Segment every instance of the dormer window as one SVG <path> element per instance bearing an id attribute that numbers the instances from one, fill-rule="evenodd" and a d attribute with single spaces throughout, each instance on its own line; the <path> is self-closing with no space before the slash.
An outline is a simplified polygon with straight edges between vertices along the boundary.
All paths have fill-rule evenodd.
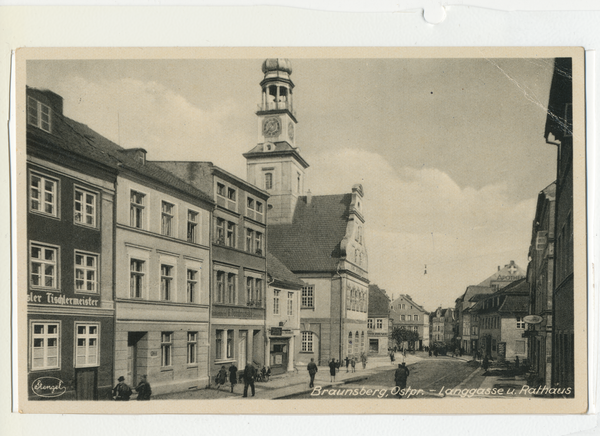
<path id="1" fill-rule="evenodd" d="M 51 131 L 51 111 L 50 107 L 38 101 L 31 97 L 28 97 L 28 124 L 32 125 L 50 133 Z"/>

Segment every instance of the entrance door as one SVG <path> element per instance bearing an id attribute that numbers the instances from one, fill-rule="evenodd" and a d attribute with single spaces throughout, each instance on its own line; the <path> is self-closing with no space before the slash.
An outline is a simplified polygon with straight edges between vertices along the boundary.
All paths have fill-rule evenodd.
<path id="1" fill-rule="evenodd" d="M 271 344 L 271 361 L 270 363 L 272 374 L 279 374 L 287 372 L 288 362 L 288 350 L 289 348 L 287 339 L 286 341 L 279 340 L 273 341 L 272 339 Z"/>
<path id="2" fill-rule="evenodd" d="M 238 344 L 238 365 L 240 370 L 244 370 L 243 369 L 247 363 L 247 351 L 248 331 L 239 331 Z"/>
<path id="3" fill-rule="evenodd" d="M 97 400 L 97 368 L 83 368 L 79 369 L 76 369 L 76 390 L 77 400 Z"/>
<path id="4" fill-rule="evenodd" d="M 145 332 L 129 332 L 128 335 L 127 360 L 127 372 L 125 376 L 126 382 L 127 384 L 131 384 L 131 386 L 136 386 L 138 383 L 137 376 L 138 378 L 138 344 L 146 334 Z"/>

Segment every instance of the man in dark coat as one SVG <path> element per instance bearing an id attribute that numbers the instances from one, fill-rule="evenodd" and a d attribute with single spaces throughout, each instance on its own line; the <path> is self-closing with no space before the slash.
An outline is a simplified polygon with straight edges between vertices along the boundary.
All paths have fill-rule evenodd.
<path id="1" fill-rule="evenodd" d="M 314 362 L 314 358 L 311 358 L 311 362 L 307 365 L 307 369 L 309 373 L 310 379 L 309 387 L 312 388 L 314 387 L 314 380 L 315 376 L 318 371 L 318 367 L 317 366 Z"/>
<path id="2" fill-rule="evenodd" d="M 255 368 L 252 363 L 248 363 L 244 370 L 244 386 L 243 397 L 247 397 L 248 387 L 249 385 L 251 388 L 253 398 L 255 395 L 255 387 L 254 383 L 256 376 L 257 372 Z"/>
<path id="3" fill-rule="evenodd" d="M 337 364 L 336 363 L 335 358 L 332 358 L 331 362 L 329 363 L 330 373 L 331 382 L 335 382 L 335 377 L 337 368 Z"/>
<path id="4" fill-rule="evenodd" d="M 404 362 L 399 365 L 395 372 L 395 383 L 398 397 L 402 399 L 401 391 L 406 388 L 407 379 L 409 375 L 409 371 Z"/>
<path id="5" fill-rule="evenodd" d="M 128 385 L 124 383 L 125 378 L 121 375 L 118 379 L 118 384 L 113 388 L 112 393 L 113 399 L 116 401 L 129 401 L 132 393 L 131 389 Z"/>
<path id="6" fill-rule="evenodd" d="M 147 381 L 147 376 L 142 374 L 140 382 L 135 388 L 135 389 L 138 393 L 137 400 L 140 401 L 149 401 L 152 393 L 151 387 L 149 383 Z"/>
<path id="7" fill-rule="evenodd" d="M 234 387 L 237 383 L 237 374 L 238 368 L 234 365 L 236 364 L 232 363 L 228 370 L 229 372 L 229 380 L 231 384 L 231 390 L 232 394 L 234 390 Z"/>

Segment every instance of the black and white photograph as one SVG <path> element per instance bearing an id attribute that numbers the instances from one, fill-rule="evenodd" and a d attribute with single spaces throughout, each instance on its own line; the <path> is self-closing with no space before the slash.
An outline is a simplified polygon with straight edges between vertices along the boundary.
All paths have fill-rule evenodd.
<path id="1" fill-rule="evenodd" d="M 371 413 L 394 413 L 400 399 L 403 413 L 458 413 L 468 404 L 474 413 L 583 413 L 587 407 L 587 316 L 584 79 L 583 49 L 572 48 L 500 49 L 276 48 L 271 49 L 24 49 L 17 53 L 17 146 L 16 295 L 18 307 L 19 408 L 26 413 L 137 413 L 174 412 L 201 403 L 198 413 L 267 413 L 275 403 L 282 413 L 346 413 L 367 404 Z"/>

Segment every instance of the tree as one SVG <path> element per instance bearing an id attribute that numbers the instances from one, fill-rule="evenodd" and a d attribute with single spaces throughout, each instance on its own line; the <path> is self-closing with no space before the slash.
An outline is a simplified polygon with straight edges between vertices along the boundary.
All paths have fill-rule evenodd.
<path id="1" fill-rule="evenodd" d="M 418 332 L 413 331 L 408 329 L 404 327 L 395 327 L 392 332 L 392 339 L 395 341 L 399 348 L 402 348 L 402 342 L 418 342 L 419 338 Z"/>

